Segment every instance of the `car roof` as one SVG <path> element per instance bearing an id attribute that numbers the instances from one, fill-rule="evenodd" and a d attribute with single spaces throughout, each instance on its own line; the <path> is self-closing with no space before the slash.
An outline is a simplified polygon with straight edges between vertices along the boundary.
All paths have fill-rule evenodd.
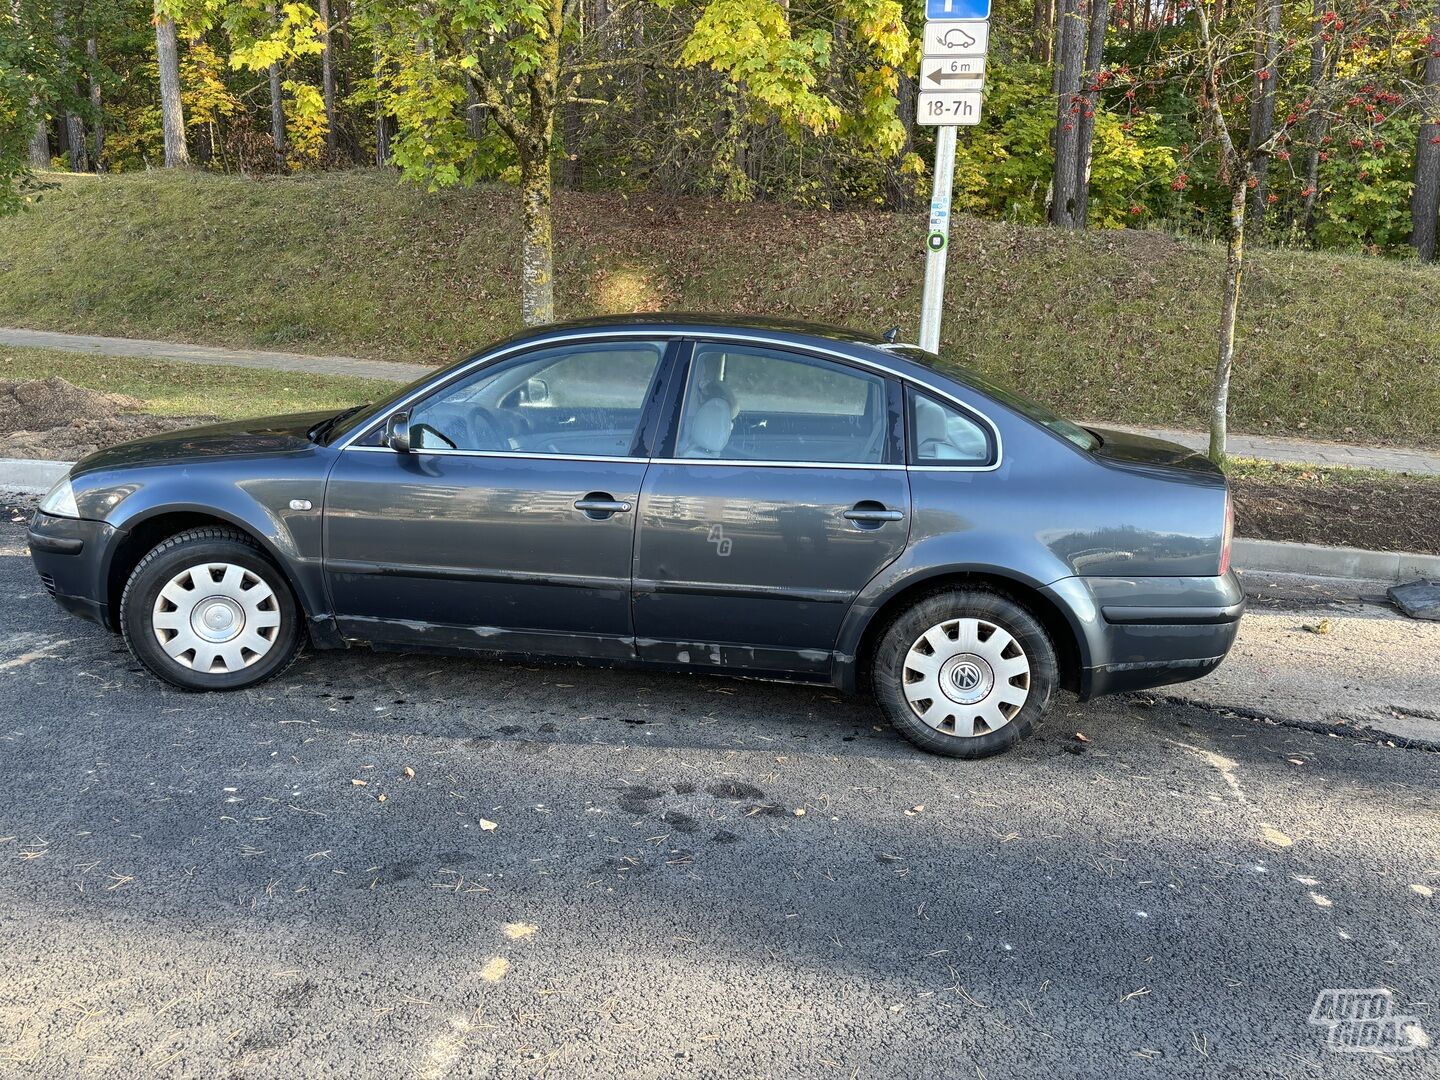
<path id="1" fill-rule="evenodd" d="M 653 329 L 658 333 L 703 333 L 709 331 L 752 331 L 766 336 L 781 335 L 797 338 L 819 339 L 834 343 L 878 347 L 886 343 L 881 335 L 837 326 L 800 320 L 713 313 L 687 313 L 653 312 L 600 316 L 564 321 L 531 328 L 509 338 L 506 343 L 542 339 L 547 336 L 588 331 L 602 333 L 609 329 Z"/>

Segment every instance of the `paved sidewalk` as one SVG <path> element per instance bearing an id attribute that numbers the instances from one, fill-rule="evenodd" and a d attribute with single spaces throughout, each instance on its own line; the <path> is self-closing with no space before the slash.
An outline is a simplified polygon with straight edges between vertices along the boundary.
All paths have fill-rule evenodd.
<path id="1" fill-rule="evenodd" d="M 0 327 L 0 345 L 37 347 L 121 357 L 132 357 L 410 382 L 434 368 L 430 366 L 338 356 L 321 356 L 194 345 L 138 339 L 73 334 Z M 1315 440 L 1243 435 L 1230 435 L 1230 454 L 1237 457 L 1249 457 L 1274 462 L 1345 466 L 1440 477 L 1440 454 L 1401 448 L 1377 448 Z M 1208 446 L 1208 435 L 1199 432 L 1095 423 L 1153 436 L 1202 450 Z"/>
<path id="2" fill-rule="evenodd" d="M 1308 439 L 1232 434 L 1228 437 L 1228 450 L 1231 457 L 1254 458 L 1271 462 L 1344 466 L 1432 476 L 1440 475 L 1440 454 L 1414 449 L 1373 447 Z M 1158 428 L 1142 428 L 1096 421 L 1100 425 L 1160 438 L 1203 451 L 1208 450 L 1209 440 L 1208 433 Z"/>
<path id="3" fill-rule="evenodd" d="M 9 345 L 89 353 L 99 355 L 266 369 L 293 372 L 358 377 L 381 380 L 409 382 L 434 369 L 430 366 L 339 356 L 317 356 L 284 352 L 260 351 L 125 338 L 62 333 L 13 328 L 0 328 L 0 346 Z"/>

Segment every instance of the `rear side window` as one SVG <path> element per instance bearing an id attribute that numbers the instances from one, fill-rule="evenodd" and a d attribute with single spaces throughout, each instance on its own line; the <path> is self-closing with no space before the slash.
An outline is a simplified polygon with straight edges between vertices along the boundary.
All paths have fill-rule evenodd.
<path id="1" fill-rule="evenodd" d="M 885 459 L 888 439 L 886 381 L 878 376 L 824 360 L 760 347 L 699 343 L 694 350 L 684 394 L 676 451 L 678 458 L 850 464 L 881 464 Z"/>
<path id="2" fill-rule="evenodd" d="M 987 426 L 959 407 L 909 388 L 907 392 L 910 441 L 910 459 L 913 464 L 936 466 L 987 466 L 995 461 L 994 438 Z"/>

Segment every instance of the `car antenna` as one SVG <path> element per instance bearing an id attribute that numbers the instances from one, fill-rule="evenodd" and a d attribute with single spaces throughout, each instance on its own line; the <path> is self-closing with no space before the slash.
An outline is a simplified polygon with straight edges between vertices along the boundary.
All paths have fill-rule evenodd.
<path id="1" fill-rule="evenodd" d="M 901 331 L 899 326 L 894 326 L 882 334 L 882 338 L 885 343 L 889 345 L 895 344 L 898 340 Z"/>

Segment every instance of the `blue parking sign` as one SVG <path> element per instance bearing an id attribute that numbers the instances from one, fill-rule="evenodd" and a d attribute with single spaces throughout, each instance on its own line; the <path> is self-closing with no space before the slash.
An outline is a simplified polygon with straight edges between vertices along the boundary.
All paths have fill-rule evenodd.
<path id="1" fill-rule="evenodd" d="M 990 0 L 927 0 L 926 19 L 935 20 L 986 19 L 990 17 L 991 5 Z"/>

